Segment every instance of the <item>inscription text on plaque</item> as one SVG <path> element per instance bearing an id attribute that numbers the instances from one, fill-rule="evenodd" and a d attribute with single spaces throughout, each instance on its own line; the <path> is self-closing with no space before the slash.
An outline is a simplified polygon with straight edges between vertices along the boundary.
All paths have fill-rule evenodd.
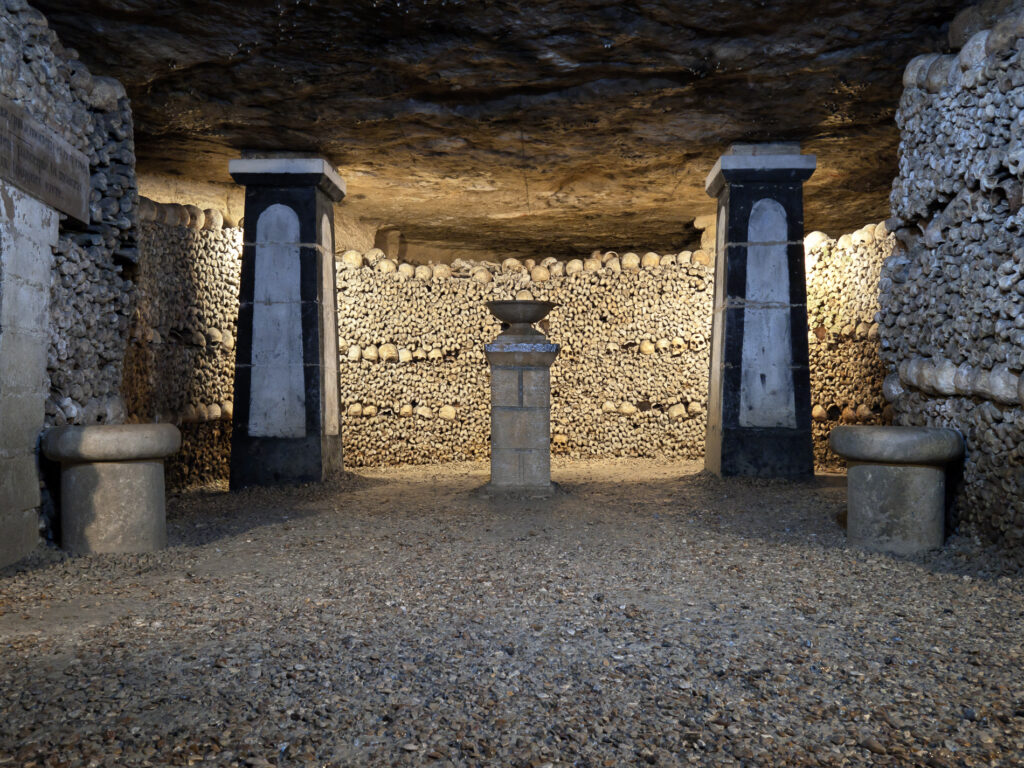
<path id="1" fill-rule="evenodd" d="M 23 109 L 0 96 L 0 177 L 46 204 L 83 222 L 89 222 L 90 176 L 88 158 L 51 130 L 34 119 Z"/>

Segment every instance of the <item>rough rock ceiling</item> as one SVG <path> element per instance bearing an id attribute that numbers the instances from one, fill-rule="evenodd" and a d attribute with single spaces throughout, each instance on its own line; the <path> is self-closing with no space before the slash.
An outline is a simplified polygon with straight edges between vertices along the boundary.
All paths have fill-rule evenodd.
<path id="1" fill-rule="evenodd" d="M 903 67 L 915 54 L 944 48 L 946 24 L 963 4 L 944 0 L 887 0 L 623 2 L 619 0 L 528 2 L 453 0 L 160 0 L 37 0 L 52 25 L 94 71 L 123 80 L 134 105 L 140 171 L 179 173 L 198 180 L 227 181 L 227 159 L 248 148 L 321 151 L 334 161 L 349 182 L 349 212 L 400 228 L 408 238 L 471 248 L 561 255 L 609 245 L 675 249 L 693 242 L 693 216 L 714 210 L 702 182 L 719 154 L 736 140 L 799 140 L 819 157 L 819 169 L 807 189 L 807 228 L 839 233 L 888 216 L 888 190 L 896 168 L 897 133 L 893 124 Z"/>

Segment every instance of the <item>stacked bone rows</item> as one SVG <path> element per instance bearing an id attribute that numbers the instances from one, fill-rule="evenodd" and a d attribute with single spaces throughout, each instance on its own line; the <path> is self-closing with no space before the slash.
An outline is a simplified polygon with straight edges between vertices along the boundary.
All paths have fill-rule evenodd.
<path id="1" fill-rule="evenodd" d="M 172 485 L 203 484 L 226 476 L 230 444 L 230 421 L 233 409 L 234 342 L 237 331 L 241 230 L 225 226 L 222 212 L 174 204 L 158 204 L 141 197 L 139 211 L 139 242 L 142 255 L 136 277 L 136 299 L 124 369 L 124 395 L 130 421 L 167 421 L 182 425 L 184 450 L 169 463 L 168 474 Z"/>
<path id="2" fill-rule="evenodd" d="M 340 368 L 346 462 L 349 466 L 431 462 L 489 457 L 489 371 L 482 347 L 498 335 L 501 326 L 487 311 L 486 301 L 519 298 L 553 301 L 558 305 L 541 326 L 562 349 L 551 370 L 553 453 L 573 457 L 616 456 L 658 456 L 696 458 L 703 453 L 712 290 L 709 254 L 702 251 L 663 255 L 608 252 L 566 262 L 506 259 L 502 264 L 456 260 L 451 266 L 398 264 L 376 249 L 364 254 L 351 250 L 340 255 L 338 268 Z"/>
<path id="3" fill-rule="evenodd" d="M 586 260 L 488 263 L 456 260 L 451 266 L 398 264 L 376 249 L 363 254 L 349 250 L 338 257 L 339 341 L 346 463 L 352 466 L 483 458 L 489 455 L 489 372 L 482 349 L 501 329 L 484 305 L 488 300 L 531 297 L 559 303 L 544 324 L 550 338 L 563 346 L 552 370 L 552 439 L 555 455 L 700 457 L 703 453 L 712 287 L 711 256 L 706 250 L 673 254 L 596 253 Z M 233 343 L 236 332 L 240 230 L 223 228 L 220 214 L 190 206 L 157 205 L 140 201 L 140 264 L 137 277 L 138 303 L 131 326 L 131 342 L 125 365 L 125 396 L 132 420 L 179 422 L 185 434 L 182 453 L 169 467 L 173 485 L 192 485 L 226 478 L 232 405 Z M 808 237 L 810 342 L 816 422 L 816 454 L 821 466 L 835 460 L 824 453 L 828 429 L 838 422 L 878 423 L 882 409 L 873 317 L 879 265 L 893 242 L 880 224 L 832 241 L 817 232 Z"/>
<path id="4" fill-rule="evenodd" d="M 132 283 L 123 276 L 122 269 L 137 258 L 132 217 L 136 198 L 135 163 L 130 109 L 122 86 L 113 79 L 92 76 L 73 50 L 64 48 L 41 14 L 21 0 L 6 0 L 0 20 L 0 95 L 11 99 L 89 158 L 91 178 L 89 223 L 62 222 L 52 273 L 50 337 L 47 366 L 51 386 L 45 404 L 47 424 L 114 422 L 122 421 L 125 413 L 119 397 L 125 334 L 132 297 Z"/>
<path id="5" fill-rule="evenodd" d="M 816 467 L 835 469 L 844 466 L 843 460 L 828 449 L 828 433 L 839 424 L 875 424 L 892 423 L 892 409 L 885 404 L 881 386 L 886 371 L 879 357 L 878 286 L 882 263 L 891 254 L 895 240 L 883 223 L 867 226 L 837 239 L 830 239 L 821 232 L 810 233 L 805 240 L 807 286 L 808 336 L 812 397 L 812 428 Z"/>
<path id="6" fill-rule="evenodd" d="M 1019 548 L 1024 547 L 1024 409 L 1024 268 L 1022 186 L 1024 168 L 1024 14 L 1018 11 L 996 18 L 1007 3 L 988 3 L 961 11 L 950 27 L 950 42 L 957 55 L 917 57 L 907 67 L 897 120 L 901 130 L 900 176 L 894 183 L 891 200 L 900 245 L 884 265 L 880 283 L 881 353 L 891 372 L 885 383 L 885 396 L 893 401 L 897 424 L 954 426 L 967 438 L 965 475 L 957 506 L 961 521 L 977 534 Z"/>

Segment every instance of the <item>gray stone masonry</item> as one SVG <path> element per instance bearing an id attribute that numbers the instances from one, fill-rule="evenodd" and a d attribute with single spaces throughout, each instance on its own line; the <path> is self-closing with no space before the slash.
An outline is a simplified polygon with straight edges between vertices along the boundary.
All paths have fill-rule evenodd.
<path id="1" fill-rule="evenodd" d="M 73 554 L 148 552 L 166 547 L 165 489 L 163 459 L 180 448 L 181 440 L 179 429 L 169 424 L 135 424 L 127 425 L 69 426 L 53 428 L 46 433 L 42 447 L 48 458 L 61 462 L 61 485 L 60 502 L 62 547 Z"/>
<path id="2" fill-rule="evenodd" d="M 553 489 L 550 476 L 550 367 L 559 350 L 558 345 L 549 343 L 545 337 L 525 323 L 516 323 L 484 348 L 491 369 L 491 490 L 550 493 Z M 490 305 L 497 316 L 502 317 L 493 307 L 497 304 L 541 304 L 541 302 L 494 302 Z"/>
<path id="3" fill-rule="evenodd" d="M 0 182 L 0 566 L 16 561 L 32 550 L 39 539 L 39 484 L 35 451 L 38 437 L 44 423 L 46 397 L 49 387 L 46 371 L 48 339 L 47 329 L 53 248 L 58 240 L 58 216 L 54 210 L 4 182 Z"/>
<path id="4" fill-rule="evenodd" d="M 963 455 L 963 440 L 959 432 L 949 429 L 879 426 L 837 427 L 830 435 L 831 449 L 848 460 L 848 496 L 847 539 L 850 545 L 868 550 L 907 555 L 941 547 L 945 538 L 946 474 L 948 465 Z"/>

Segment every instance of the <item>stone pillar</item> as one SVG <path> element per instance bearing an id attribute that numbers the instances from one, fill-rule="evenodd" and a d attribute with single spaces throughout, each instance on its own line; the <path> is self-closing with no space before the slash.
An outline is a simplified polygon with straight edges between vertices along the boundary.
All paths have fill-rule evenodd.
<path id="1" fill-rule="evenodd" d="M 550 368 L 559 350 L 559 345 L 550 343 L 542 334 L 531 327 L 530 322 L 537 322 L 546 315 L 552 305 L 542 302 L 490 302 L 491 311 L 502 320 L 513 321 L 510 327 L 484 348 L 491 370 L 491 478 L 488 490 L 549 494 L 554 490 L 550 476 Z M 538 311 L 540 316 L 525 322 L 504 316 L 496 305 L 528 305 L 546 305 Z"/>
<path id="2" fill-rule="evenodd" d="M 336 295 L 333 236 L 333 204 L 343 199 L 346 186 L 333 167 L 320 157 L 250 157 L 231 161 L 229 171 L 236 182 L 245 186 L 245 217 L 236 362 L 230 484 L 233 489 L 245 486 L 320 481 L 342 470 L 337 341 Z"/>
<path id="3" fill-rule="evenodd" d="M 53 248 L 57 244 L 59 219 L 54 209 L 0 180 L 0 566 L 14 562 L 30 552 L 38 543 L 40 498 L 36 451 L 39 435 L 44 425 L 46 396 L 49 389 L 47 365 L 50 288 Z"/>
<path id="4" fill-rule="evenodd" d="M 717 248 L 705 468 L 718 474 L 770 477 L 797 477 L 813 475 L 813 462 L 803 238 L 804 234 L 802 184 L 816 169 L 816 156 L 799 154 L 799 144 L 737 144 L 717 162 L 706 180 L 706 192 L 718 200 Z"/>

